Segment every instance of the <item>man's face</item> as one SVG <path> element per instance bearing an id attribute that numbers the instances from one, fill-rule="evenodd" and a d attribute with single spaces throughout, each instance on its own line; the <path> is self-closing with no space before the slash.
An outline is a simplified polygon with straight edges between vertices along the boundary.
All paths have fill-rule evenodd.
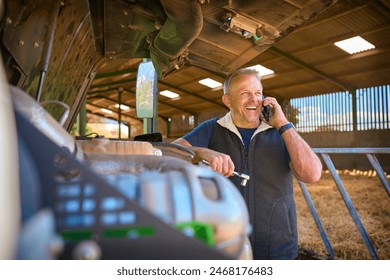
<path id="1" fill-rule="evenodd" d="M 259 118 L 260 116 L 262 106 L 263 88 L 261 82 L 257 79 L 255 74 L 241 74 L 233 78 L 231 82 L 228 94 L 223 95 L 222 99 L 225 105 L 230 109 L 234 124 L 239 127 L 244 128 L 254 128 L 259 126 L 260 122 Z"/>

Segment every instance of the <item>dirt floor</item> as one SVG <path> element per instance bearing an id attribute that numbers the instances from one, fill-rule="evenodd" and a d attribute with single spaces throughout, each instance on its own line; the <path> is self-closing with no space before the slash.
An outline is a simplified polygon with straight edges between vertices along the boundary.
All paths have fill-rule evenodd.
<path id="1" fill-rule="evenodd" d="M 354 223 L 330 173 L 325 171 L 322 176 L 321 180 L 315 184 L 306 184 L 307 188 L 316 208 L 321 221 L 337 259 L 363 260 L 372 258 L 361 236 Z M 344 170 L 338 172 L 341 179 L 364 227 L 371 240 L 379 259 L 390 259 L 390 199 L 379 179 L 373 171 Z M 297 181 L 294 181 L 294 193 L 297 206 L 299 238 L 299 244 L 302 249 L 306 251 L 318 254 L 322 257 L 327 258 L 327 251 L 315 224 Z"/>

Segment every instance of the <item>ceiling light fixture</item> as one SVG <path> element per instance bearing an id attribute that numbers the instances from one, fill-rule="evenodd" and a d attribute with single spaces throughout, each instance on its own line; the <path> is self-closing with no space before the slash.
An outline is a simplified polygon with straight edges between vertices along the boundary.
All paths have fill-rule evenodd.
<path id="1" fill-rule="evenodd" d="M 163 90 L 165 91 L 161 91 L 160 94 L 167 97 L 172 99 L 180 96 L 179 95 L 179 94 L 173 92 L 168 90 Z"/>
<path id="2" fill-rule="evenodd" d="M 375 46 L 366 40 L 359 36 L 357 36 L 345 40 L 339 41 L 334 43 L 336 46 L 349 53 L 349 54 L 353 54 L 369 50 L 375 48 Z"/>
<path id="3" fill-rule="evenodd" d="M 115 108 L 119 108 L 119 106 L 121 110 L 126 111 L 130 110 L 130 107 L 126 105 L 122 104 L 117 104 L 116 103 Z"/>
<path id="4" fill-rule="evenodd" d="M 112 114 L 114 112 L 108 109 L 102 108 L 100 110 L 105 113 L 110 114 Z"/>
<path id="5" fill-rule="evenodd" d="M 266 78 L 265 77 L 269 78 L 273 77 L 274 71 L 259 64 L 252 66 L 246 68 L 249 69 L 254 69 L 259 72 L 262 78 Z"/>
<path id="6" fill-rule="evenodd" d="M 206 78 L 206 79 L 199 80 L 199 83 L 204 85 L 210 88 L 215 88 L 223 86 L 221 85 L 223 84 L 210 78 Z"/>

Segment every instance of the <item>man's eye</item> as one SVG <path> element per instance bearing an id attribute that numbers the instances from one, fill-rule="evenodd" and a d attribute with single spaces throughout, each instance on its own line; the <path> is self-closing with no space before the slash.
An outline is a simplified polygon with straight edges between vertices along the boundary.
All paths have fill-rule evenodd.
<path id="1" fill-rule="evenodd" d="M 252 95 L 251 94 L 250 92 L 241 92 L 240 96 L 241 95 L 246 96 L 248 95 Z M 258 96 L 261 96 L 262 94 L 262 92 L 255 92 L 254 94 Z"/>

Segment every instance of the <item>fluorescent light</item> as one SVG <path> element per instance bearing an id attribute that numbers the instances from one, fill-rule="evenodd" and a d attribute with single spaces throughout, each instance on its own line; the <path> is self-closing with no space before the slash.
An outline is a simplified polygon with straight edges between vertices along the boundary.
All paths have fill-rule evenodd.
<path id="1" fill-rule="evenodd" d="M 246 68 L 248 69 L 254 69 L 259 72 L 262 77 L 269 76 L 274 74 L 274 71 L 259 64 L 249 67 Z"/>
<path id="2" fill-rule="evenodd" d="M 210 78 L 205 78 L 207 79 L 203 79 L 199 81 L 199 83 L 204 85 L 210 88 L 215 88 L 223 86 L 221 85 L 223 84 Z"/>
<path id="3" fill-rule="evenodd" d="M 169 98 L 173 98 L 172 99 L 177 97 L 180 95 L 178 94 L 168 90 L 163 90 L 165 91 L 161 91 L 160 94 Z"/>
<path id="4" fill-rule="evenodd" d="M 118 108 L 120 107 L 121 110 L 126 111 L 130 110 L 130 107 L 126 105 L 122 104 L 116 104 L 115 107 Z"/>
<path id="5" fill-rule="evenodd" d="M 349 53 L 350 54 L 354 54 L 360 52 L 366 51 L 375 48 L 375 46 L 361 37 L 357 36 L 355 37 L 340 41 L 334 43 L 336 46 Z"/>
<path id="6" fill-rule="evenodd" d="M 105 113 L 110 114 L 114 113 L 111 111 L 111 110 L 103 108 L 100 109 L 100 110 Z"/>

